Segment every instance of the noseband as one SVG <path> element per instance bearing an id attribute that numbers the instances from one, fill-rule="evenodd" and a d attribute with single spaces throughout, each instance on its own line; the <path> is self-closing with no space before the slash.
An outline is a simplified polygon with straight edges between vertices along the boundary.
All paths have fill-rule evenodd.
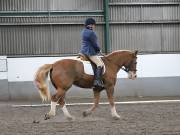
<path id="1" fill-rule="evenodd" d="M 121 69 L 126 72 L 128 73 L 130 71 L 138 71 L 135 69 L 136 70 L 131 70 L 131 66 L 134 64 L 138 64 L 137 63 L 134 59 L 132 62 L 131 60 L 131 63 L 127 66 L 122 67 Z"/>

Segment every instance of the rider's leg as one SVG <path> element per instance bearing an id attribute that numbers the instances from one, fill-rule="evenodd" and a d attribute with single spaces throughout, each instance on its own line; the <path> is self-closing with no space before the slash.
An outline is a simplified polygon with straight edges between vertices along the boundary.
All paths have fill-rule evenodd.
<path id="1" fill-rule="evenodd" d="M 103 68 L 104 64 L 100 57 L 96 56 L 89 56 L 90 60 L 94 62 L 97 66 L 95 73 L 95 77 L 94 84 L 95 87 L 104 87 L 103 81 L 102 80 Z"/>

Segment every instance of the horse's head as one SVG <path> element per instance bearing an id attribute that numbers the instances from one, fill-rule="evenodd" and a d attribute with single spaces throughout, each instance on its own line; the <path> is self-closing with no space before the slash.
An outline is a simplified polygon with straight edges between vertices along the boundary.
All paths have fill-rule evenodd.
<path id="1" fill-rule="evenodd" d="M 137 71 L 136 68 L 137 61 L 136 63 L 137 57 L 138 50 L 137 52 L 137 50 L 132 52 L 133 51 L 125 50 L 119 50 L 115 51 L 111 53 L 106 56 L 105 56 L 110 63 L 108 64 L 113 65 L 115 66 L 112 68 L 117 67 L 117 70 L 115 69 L 112 71 L 116 72 L 116 71 L 118 72 L 120 68 L 127 72 L 128 74 L 128 78 L 131 79 L 135 79 L 137 77 L 136 72 Z"/>
<path id="2" fill-rule="evenodd" d="M 137 76 L 136 71 L 137 71 L 136 67 L 137 63 L 136 59 L 137 61 L 137 55 L 138 51 L 137 50 L 135 51 L 130 55 L 129 55 L 128 59 L 123 66 L 125 67 L 123 68 L 122 69 L 128 73 L 128 77 L 129 79 L 133 79 L 134 80 Z"/>

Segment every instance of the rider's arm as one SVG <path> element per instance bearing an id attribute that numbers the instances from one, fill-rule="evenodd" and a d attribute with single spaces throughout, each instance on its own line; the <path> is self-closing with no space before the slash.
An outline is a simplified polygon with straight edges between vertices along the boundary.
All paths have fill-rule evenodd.
<path id="1" fill-rule="evenodd" d="M 97 37 L 95 33 L 93 31 L 90 36 L 90 40 L 94 49 L 98 52 L 100 51 L 100 48 L 97 42 Z"/>

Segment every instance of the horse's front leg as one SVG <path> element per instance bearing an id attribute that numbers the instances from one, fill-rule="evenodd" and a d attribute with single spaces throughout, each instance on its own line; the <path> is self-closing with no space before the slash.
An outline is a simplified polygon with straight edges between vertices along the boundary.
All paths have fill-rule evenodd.
<path id="1" fill-rule="evenodd" d="M 89 115 L 94 111 L 95 111 L 95 110 L 97 107 L 99 103 L 100 95 L 100 91 L 99 91 L 95 89 L 93 89 L 94 95 L 94 103 L 91 108 L 90 108 L 83 112 L 83 116 L 85 117 Z"/>
<path id="2" fill-rule="evenodd" d="M 108 99 L 111 107 L 111 113 L 113 118 L 117 120 L 121 118 L 120 117 L 117 112 L 115 107 L 114 100 L 114 95 L 113 97 L 114 91 L 114 87 L 111 87 L 106 90 Z"/>

